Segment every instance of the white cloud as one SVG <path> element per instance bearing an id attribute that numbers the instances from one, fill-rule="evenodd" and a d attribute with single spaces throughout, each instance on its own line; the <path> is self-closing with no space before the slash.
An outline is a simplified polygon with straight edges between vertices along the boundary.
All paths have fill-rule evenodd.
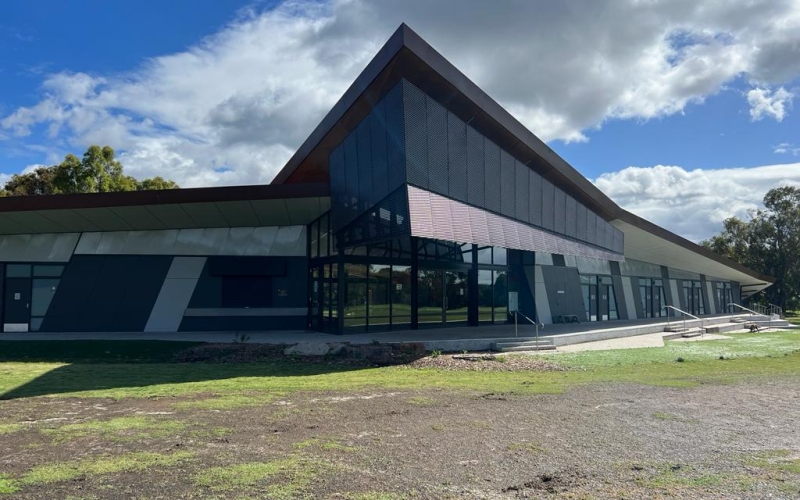
<path id="1" fill-rule="evenodd" d="M 767 116 L 771 117 L 780 123 L 787 114 L 787 109 L 791 106 L 794 95 L 782 87 L 773 92 L 768 89 L 760 88 L 754 88 L 747 93 L 748 102 L 751 107 L 750 112 L 751 119 L 755 122 Z"/>
<path id="2" fill-rule="evenodd" d="M 748 211 L 761 207 L 763 197 L 770 188 L 787 185 L 800 186 L 800 163 L 764 166 L 750 168 L 734 168 L 710 170 L 699 169 L 688 171 L 679 166 L 629 167 L 618 172 L 603 174 L 594 181 L 597 186 L 623 208 L 691 240 L 699 241 L 721 231 L 723 220 L 734 215 L 747 220 Z"/>
<path id="3" fill-rule="evenodd" d="M 792 143 L 781 143 L 774 147 L 774 153 L 779 154 L 789 154 L 793 156 L 797 156 L 800 155 L 800 147 L 794 146 Z"/>
<path id="4" fill-rule="evenodd" d="M 269 182 L 400 23 L 406 22 L 543 140 L 586 141 L 585 130 L 601 126 L 608 119 L 650 119 L 682 112 L 691 103 L 700 103 L 739 76 L 753 82 L 761 116 L 784 117 L 792 98 L 785 89 L 769 90 L 800 76 L 800 6 L 796 0 L 770 0 L 645 2 L 637 0 L 610 2 L 517 2 L 504 8 L 481 0 L 407 0 L 399 3 L 393 0 L 289 0 L 270 10 L 247 10 L 212 35 L 184 51 L 155 57 L 123 74 L 92 75 L 76 71 L 48 75 L 43 81 L 40 101 L 0 116 L 0 132 L 27 147 L 79 151 L 90 143 L 109 144 L 122 151 L 122 160 L 134 175 L 166 175 L 186 186 Z"/>

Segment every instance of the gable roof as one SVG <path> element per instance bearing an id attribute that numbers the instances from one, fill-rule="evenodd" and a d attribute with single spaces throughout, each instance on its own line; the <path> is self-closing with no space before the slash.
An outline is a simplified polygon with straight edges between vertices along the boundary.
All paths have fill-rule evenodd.
<path id="1" fill-rule="evenodd" d="M 353 83 L 276 176 L 272 184 L 286 184 L 329 181 L 328 157 L 332 151 L 358 124 L 381 98 L 402 79 L 410 81 L 495 143 L 625 233 L 626 257 L 653 262 L 654 240 L 667 250 L 659 253 L 659 264 L 736 281 L 748 285 L 752 293 L 770 285 L 775 279 L 756 272 L 631 213 L 619 206 L 555 152 L 405 24 L 401 24 Z M 636 244 L 647 240 L 648 244 Z"/>

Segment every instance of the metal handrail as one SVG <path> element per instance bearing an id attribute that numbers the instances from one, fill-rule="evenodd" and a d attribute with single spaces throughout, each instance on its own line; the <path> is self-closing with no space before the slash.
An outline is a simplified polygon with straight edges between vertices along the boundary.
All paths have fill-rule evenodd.
<path id="1" fill-rule="evenodd" d="M 701 321 L 701 327 L 700 325 L 701 332 L 701 336 L 704 336 L 705 331 L 704 320 L 687 312 L 670 305 L 666 305 L 663 307 L 672 309 L 682 314 L 683 314 L 683 327 L 686 331 L 686 315 L 697 320 Z M 669 316 L 667 316 L 668 322 L 668 328 L 670 324 Z"/>
<path id="2" fill-rule="evenodd" d="M 535 335 L 538 343 L 539 337 L 539 328 L 544 329 L 544 323 L 538 323 L 532 320 L 523 313 L 518 310 L 514 311 L 515 317 L 515 339 L 518 335 L 517 326 L 517 315 L 521 315 L 524 318 L 529 322 L 535 326 Z"/>
<path id="3" fill-rule="evenodd" d="M 761 316 L 766 316 L 768 320 L 768 324 L 767 329 L 771 331 L 771 323 L 773 316 L 772 316 L 774 309 L 770 309 L 770 312 L 766 312 L 766 307 L 758 305 L 754 305 L 755 309 L 761 308 L 763 312 L 761 312 L 751 309 L 745 307 L 734 303 L 728 304 L 746 311 L 750 312 L 751 320 L 750 318 L 751 323 L 753 320 L 752 316 L 755 314 Z M 770 304 L 770 306 L 780 309 L 780 307 Z"/>
<path id="4" fill-rule="evenodd" d="M 783 312 L 782 307 L 779 306 L 771 303 L 769 303 L 770 309 L 770 313 L 773 314 L 777 314 L 777 315 L 779 319 L 783 319 Z"/>

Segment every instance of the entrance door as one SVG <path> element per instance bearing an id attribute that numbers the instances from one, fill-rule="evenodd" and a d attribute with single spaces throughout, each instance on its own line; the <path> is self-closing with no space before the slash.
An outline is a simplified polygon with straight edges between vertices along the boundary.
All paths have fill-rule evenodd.
<path id="1" fill-rule="evenodd" d="M 30 278 L 6 278 L 5 283 L 6 287 L 4 305 L 4 317 L 3 322 L 5 331 L 27 331 L 30 320 L 31 288 L 31 282 Z"/>
<path id="2" fill-rule="evenodd" d="M 468 275 L 466 271 L 425 270 L 421 269 L 418 272 L 418 323 L 419 327 L 451 325 L 468 322 L 469 310 Z"/>
<path id="3" fill-rule="evenodd" d="M 459 271 L 444 271 L 444 281 L 445 285 L 444 294 L 444 322 L 452 324 L 461 322 L 468 323 L 469 311 L 468 273 Z"/>
<path id="4" fill-rule="evenodd" d="M 654 285 L 653 287 L 652 302 L 652 310 L 653 312 L 652 317 L 660 317 L 662 313 L 661 308 L 661 298 L 662 288 Z"/>
<path id="5" fill-rule="evenodd" d="M 599 285 L 598 310 L 598 320 L 605 321 L 609 320 L 609 285 L 603 285 Z"/>

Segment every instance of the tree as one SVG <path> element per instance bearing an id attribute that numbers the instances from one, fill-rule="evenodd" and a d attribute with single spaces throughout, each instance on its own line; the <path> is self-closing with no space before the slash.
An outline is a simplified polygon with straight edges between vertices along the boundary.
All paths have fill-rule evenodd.
<path id="1" fill-rule="evenodd" d="M 744 221 L 735 217 L 725 220 L 723 224 L 723 231 L 702 244 L 714 251 L 763 274 L 769 275 L 775 278 L 775 283 L 764 291 L 766 301 L 780 306 L 786 310 L 800 306 L 800 225 L 800 188 L 788 186 L 771 189 L 764 197 L 764 209 L 750 213 L 750 221 Z"/>
<path id="2" fill-rule="evenodd" d="M 173 181 L 164 179 L 160 176 L 140 181 L 130 176 L 125 175 L 123 165 L 115 157 L 115 150 L 108 146 L 91 145 L 86 151 L 81 159 L 69 153 L 60 164 L 47 167 L 40 167 L 28 174 L 15 174 L 5 185 L 0 195 L 5 196 L 24 196 L 44 194 L 63 194 L 175 189 L 180 187 Z"/>

